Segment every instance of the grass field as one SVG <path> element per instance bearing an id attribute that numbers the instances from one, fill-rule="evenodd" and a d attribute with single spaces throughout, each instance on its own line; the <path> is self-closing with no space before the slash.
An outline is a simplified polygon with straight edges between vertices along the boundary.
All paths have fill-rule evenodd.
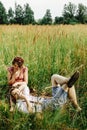
<path id="1" fill-rule="evenodd" d="M 31 26 L 33 25 L 25 26 L 13 25 L 5 26 L 7 25 L 1 26 L 0 24 L 0 99 L 1 97 L 0 106 L 0 126 L 1 126 L 0 130 L 55 130 L 87 130 L 87 75 L 87 25 L 70 25 L 48 26 Z M 66 76 L 70 76 L 74 71 L 78 69 L 80 72 L 80 77 L 77 83 L 76 84 L 76 89 L 78 100 L 83 110 L 82 112 L 78 114 L 73 108 L 71 104 L 70 104 L 62 114 L 59 110 L 55 113 L 45 112 L 44 114 L 44 118 L 41 120 L 37 119 L 36 115 L 35 114 L 29 115 L 17 112 L 10 114 L 8 108 L 9 110 L 8 105 L 6 102 L 7 82 L 7 67 L 11 65 L 11 60 L 16 56 L 22 56 L 25 60 L 25 65 L 28 67 L 29 71 L 29 80 L 28 84 L 30 88 L 34 88 L 38 90 L 39 95 L 43 89 L 47 86 L 51 85 L 50 79 L 52 74 L 57 73 Z"/>

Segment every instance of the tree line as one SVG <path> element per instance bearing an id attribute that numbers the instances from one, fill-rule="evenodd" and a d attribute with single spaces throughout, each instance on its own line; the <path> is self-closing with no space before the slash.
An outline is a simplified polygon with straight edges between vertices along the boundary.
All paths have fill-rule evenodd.
<path id="1" fill-rule="evenodd" d="M 50 9 L 47 9 L 44 15 L 41 19 L 37 20 L 35 20 L 34 16 L 34 12 L 31 8 L 27 2 L 23 7 L 20 5 L 16 3 L 15 4 L 15 10 L 14 10 L 10 7 L 7 12 L 2 2 L 0 2 L 0 24 L 18 24 L 25 25 L 32 24 L 45 25 L 60 24 L 78 24 L 76 23 L 86 24 L 87 22 L 87 7 L 81 3 L 78 4 L 78 7 L 74 4 L 70 2 L 67 4 L 65 4 L 63 10 L 62 15 L 61 17 L 57 16 L 56 16 L 53 21 Z"/>

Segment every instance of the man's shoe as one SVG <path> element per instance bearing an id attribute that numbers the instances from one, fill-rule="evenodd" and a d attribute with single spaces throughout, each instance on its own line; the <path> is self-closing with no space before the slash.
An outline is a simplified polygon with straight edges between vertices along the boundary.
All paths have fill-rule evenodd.
<path id="1" fill-rule="evenodd" d="M 79 73 L 80 75 L 79 71 L 76 71 L 71 77 L 68 82 L 67 84 L 70 89 L 78 79 L 79 77 Z"/>

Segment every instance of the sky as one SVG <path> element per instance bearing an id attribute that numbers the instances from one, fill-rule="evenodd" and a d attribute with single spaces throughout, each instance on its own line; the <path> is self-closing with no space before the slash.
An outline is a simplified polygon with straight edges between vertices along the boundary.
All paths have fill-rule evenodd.
<path id="1" fill-rule="evenodd" d="M 53 19 L 57 16 L 61 16 L 63 11 L 64 5 L 64 4 L 68 4 L 70 2 L 76 5 L 76 6 L 80 3 L 81 3 L 86 6 L 87 6 L 87 0 L 0 0 L 3 4 L 7 11 L 11 6 L 14 11 L 15 7 L 15 3 L 20 4 L 23 8 L 24 4 L 28 3 L 31 8 L 34 12 L 34 15 L 35 19 L 39 19 L 43 17 L 45 14 L 47 9 L 50 9 L 51 15 Z"/>

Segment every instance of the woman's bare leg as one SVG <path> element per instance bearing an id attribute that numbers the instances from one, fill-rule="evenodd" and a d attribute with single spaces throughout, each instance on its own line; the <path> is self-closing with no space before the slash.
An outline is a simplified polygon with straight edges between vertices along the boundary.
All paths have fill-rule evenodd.
<path id="1" fill-rule="evenodd" d="M 28 101 L 26 96 L 21 92 L 20 91 L 19 89 L 14 89 L 12 92 L 12 94 L 16 100 L 19 99 L 24 99 L 27 105 L 27 108 L 30 113 L 32 112 L 32 109 L 29 101 Z"/>
<path id="2" fill-rule="evenodd" d="M 12 100 L 12 97 L 10 95 L 10 111 L 11 113 L 14 109 L 14 104 Z"/>
<path id="3" fill-rule="evenodd" d="M 19 98 L 24 99 L 27 105 L 27 108 L 30 113 L 32 113 L 32 108 L 29 101 L 27 99 L 25 95 L 21 94 L 20 93 Z"/>

